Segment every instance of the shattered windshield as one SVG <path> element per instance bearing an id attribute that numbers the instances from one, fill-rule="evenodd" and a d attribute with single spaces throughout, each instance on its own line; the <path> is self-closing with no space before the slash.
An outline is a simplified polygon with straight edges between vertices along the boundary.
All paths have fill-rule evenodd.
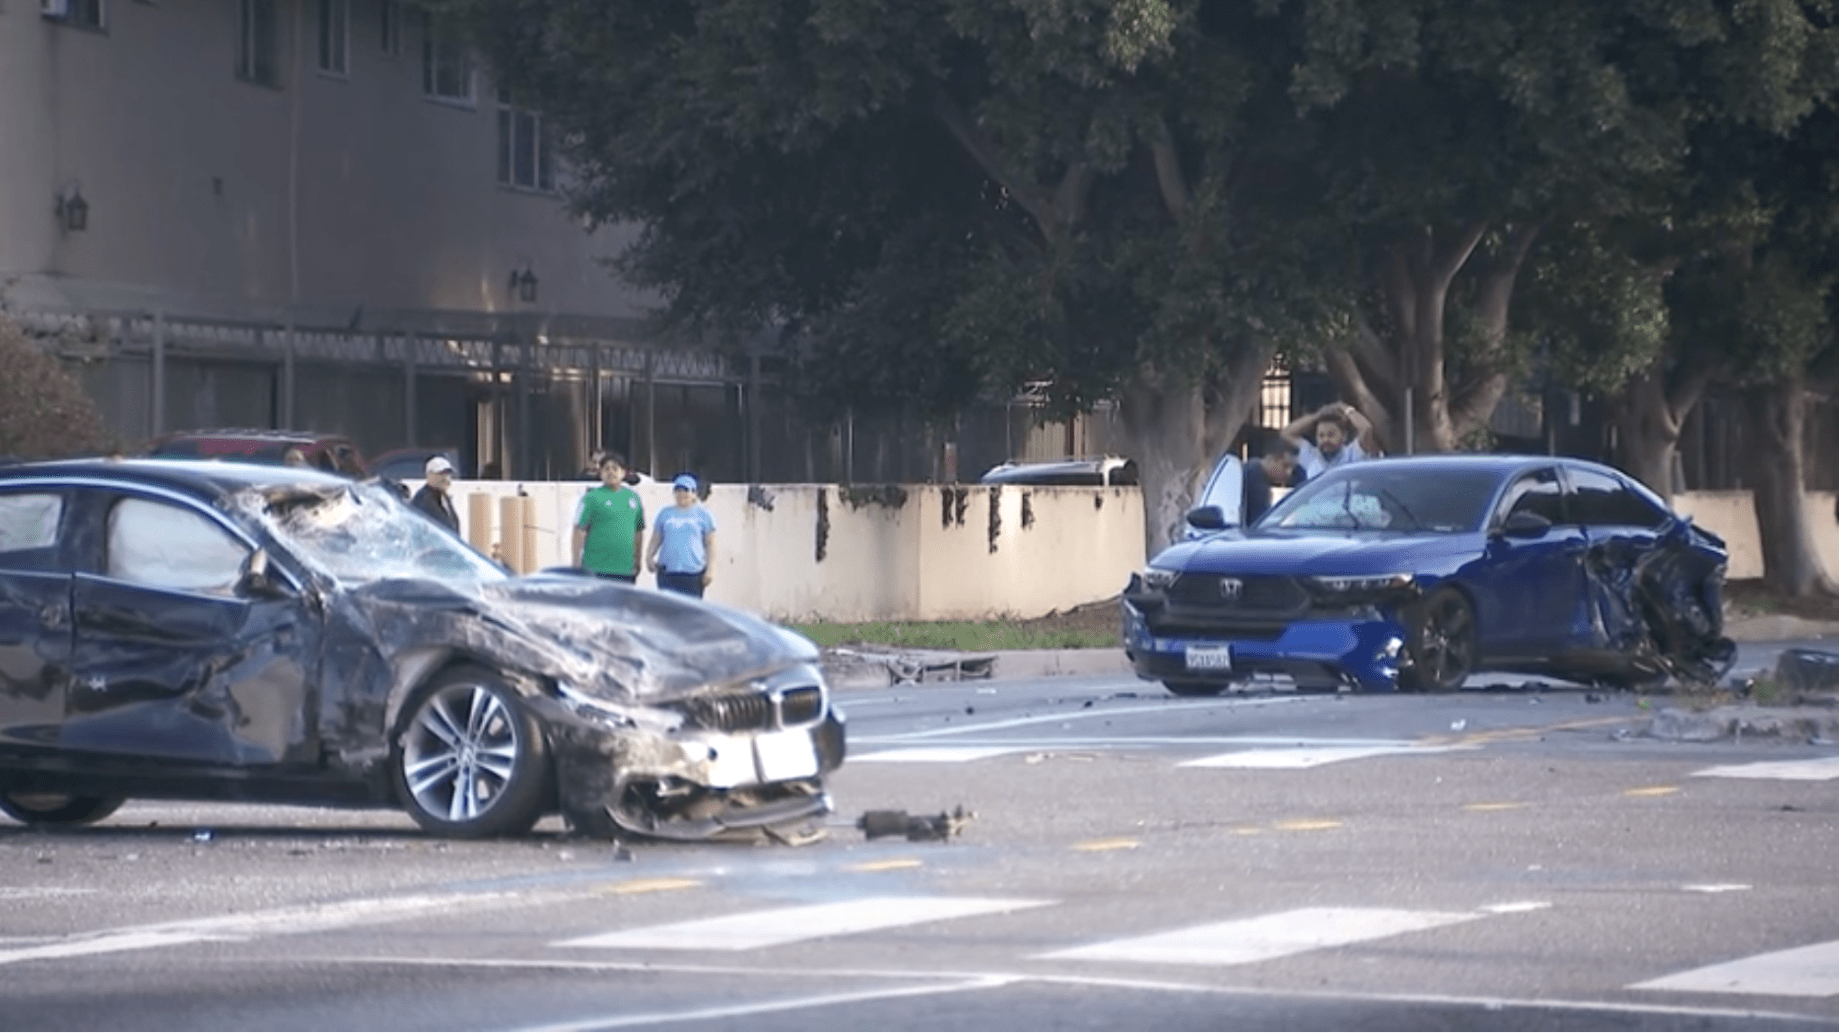
<path id="1" fill-rule="evenodd" d="M 1350 464 L 1305 483 L 1278 503 L 1259 525 L 1268 528 L 1308 529 L 1312 528 L 1452 533 L 1473 531 L 1479 528 L 1499 485 L 1500 475 L 1491 471 L 1431 470 Z"/>
<path id="2" fill-rule="evenodd" d="M 336 486 L 306 485 L 255 493 L 252 503 L 274 535 L 302 560 L 347 585 L 394 578 L 486 582 L 507 578 L 505 571 L 458 538 L 421 516 L 386 488 L 376 484 L 345 483 Z"/>

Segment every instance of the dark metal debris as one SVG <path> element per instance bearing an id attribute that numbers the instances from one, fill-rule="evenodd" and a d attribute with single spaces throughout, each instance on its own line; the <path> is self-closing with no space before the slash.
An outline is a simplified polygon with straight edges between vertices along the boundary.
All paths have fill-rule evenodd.
<path id="1" fill-rule="evenodd" d="M 869 840 L 885 837 L 903 836 L 910 841 L 945 841 L 958 834 L 975 814 L 967 811 L 960 804 L 951 812 L 942 812 L 935 816 L 912 816 L 901 810 L 871 810 L 864 813 L 857 824 Z"/>

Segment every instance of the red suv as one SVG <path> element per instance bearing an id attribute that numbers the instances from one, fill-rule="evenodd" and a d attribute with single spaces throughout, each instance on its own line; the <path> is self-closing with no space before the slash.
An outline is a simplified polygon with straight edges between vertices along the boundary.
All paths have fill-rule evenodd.
<path id="1" fill-rule="evenodd" d="M 356 445 L 344 436 L 260 429 L 224 429 L 181 432 L 166 436 L 157 441 L 149 453 L 150 457 L 176 459 L 222 459 L 282 465 L 289 449 L 298 449 L 309 466 L 355 478 L 368 477 L 368 467 Z"/>

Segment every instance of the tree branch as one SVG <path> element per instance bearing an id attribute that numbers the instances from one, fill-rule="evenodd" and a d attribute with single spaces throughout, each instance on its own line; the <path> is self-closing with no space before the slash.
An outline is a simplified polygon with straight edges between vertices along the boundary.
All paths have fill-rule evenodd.
<path id="1" fill-rule="evenodd" d="M 1054 200 L 1036 185 L 1015 175 L 1003 160 L 994 144 L 973 121 L 942 84 L 935 82 L 929 87 L 931 111 L 969 156 L 990 177 L 1004 187 L 1021 207 L 1030 214 L 1045 239 L 1056 240 L 1066 225 L 1057 216 Z"/>
<path id="2" fill-rule="evenodd" d="M 1185 175 L 1182 170 L 1172 131 L 1165 118 L 1158 118 L 1158 135 L 1151 145 L 1151 149 L 1159 190 L 1166 209 L 1178 222 L 1184 214 L 1190 203 L 1190 194 Z"/>

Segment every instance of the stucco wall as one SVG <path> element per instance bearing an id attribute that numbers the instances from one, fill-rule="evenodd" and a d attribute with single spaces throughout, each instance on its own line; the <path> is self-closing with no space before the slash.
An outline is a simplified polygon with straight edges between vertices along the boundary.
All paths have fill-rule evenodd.
<path id="1" fill-rule="evenodd" d="M 1002 616 L 1033 617 L 1114 596 L 1143 561 L 1143 503 L 1135 488 L 934 486 L 876 487 L 719 485 L 705 503 L 717 520 L 717 564 L 709 598 L 783 620 L 937 620 Z M 466 535 L 485 550 L 503 539 L 498 499 L 523 491 L 531 498 L 530 569 L 569 564 L 574 507 L 591 483 L 462 482 L 455 485 Z M 1760 577 L 1760 549 L 1748 492 L 1689 493 L 1675 498 L 1675 507 L 1726 539 L 1731 552 L 1730 578 Z M 1839 573 L 1839 527 L 1833 520 L 1833 493 L 1809 493 L 1806 502 L 1810 527 L 1829 572 Z M 638 487 L 648 517 L 673 504 L 668 485 L 648 484 Z M 464 503 L 475 494 L 488 502 L 489 527 L 478 527 Z"/>

